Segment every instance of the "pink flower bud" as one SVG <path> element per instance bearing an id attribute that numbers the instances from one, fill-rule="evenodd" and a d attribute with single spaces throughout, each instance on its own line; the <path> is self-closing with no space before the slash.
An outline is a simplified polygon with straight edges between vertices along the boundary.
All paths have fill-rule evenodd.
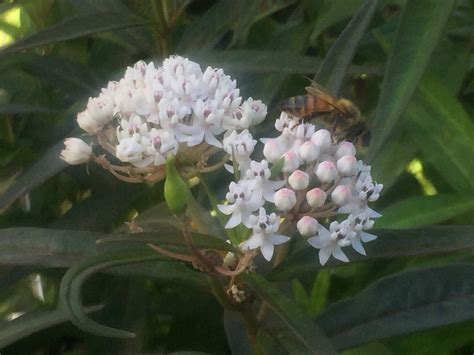
<path id="1" fill-rule="evenodd" d="M 76 165 L 84 163 L 89 160 L 92 153 L 92 149 L 87 143 L 80 139 L 76 138 L 68 138 L 64 141 L 65 149 L 61 153 L 61 158 L 69 164 L 72 165 Z"/>
<path id="2" fill-rule="evenodd" d="M 284 160 L 284 165 L 282 170 L 285 172 L 292 172 L 296 170 L 299 166 L 300 164 L 300 160 L 299 155 L 292 151 L 287 151 L 287 152 L 283 154 Z"/>
<path id="3" fill-rule="evenodd" d="M 264 146 L 263 153 L 265 157 L 269 162 L 274 163 L 278 161 L 281 157 L 283 153 L 282 150 L 282 145 L 275 139 L 269 139 L 265 144 Z"/>
<path id="4" fill-rule="evenodd" d="M 311 136 L 311 142 L 319 148 L 321 152 L 326 152 L 329 148 L 331 146 L 332 140 L 331 135 L 329 131 L 325 129 L 321 129 L 317 131 Z"/>
<path id="5" fill-rule="evenodd" d="M 310 141 L 308 141 L 304 143 L 299 147 L 299 153 L 302 160 L 309 163 L 312 162 L 316 161 L 319 155 L 319 148 Z"/>
<path id="6" fill-rule="evenodd" d="M 357 159 L 352 155 L 346 155 L 338 159 L 336 164 L 338 169 L 342 176 L 351 176 L 355 174 L 357 169 Z"/>
<path id="7" fill-rule="evenodd" d="M 282 211 L 288 211 L 292 209 L 295 205 L 296 203 L 296 196 L 293 190 L 287 188 L 283 188 L 281 189 L 275 193 L 274 200 L 275 198 L 275 204 L 278 209 Z"/>
<path id="8" fill-rule="evenodd" d="M 349 155 L 354 156 L 356 155 L 356 151 L 355 146 L 350 142 L 344 141 L 340 143 L 339 144 L 336 151 L 336 158 L 339 159 L 344 156 Z"/>
<path id="9" fill-rule="evenodd" d="M 288 181 L 291 187 L 295 190 L 302 190 L 307 188 L 309 184 L 309 175 L 305 172 L 300 170 L 296 170 L 289 176 Z"/>
<path id="10" fill-rule="evenodd" d="M 317 220 L 309 216 L 303 216 L 297 223 L 297 227 L 298 231 L 303 237 L 307 237 L 314 236 L 318 230 L 318 228 L 319 224 Z"/>
<path id="11" fill-rule="evenodd" d="M 343 205 L 346 201 L 351 191 L 349 187 L 345 185 L 338 185 L 333 191 L 331 194 L 331 197 L 334 203 L 338 205 Z"/>
<path id="12" fill-rule="evenodd" d="M 326 183 L 331 182 L 335 179 L 337 175 L 337 171 L 336 167 L 334 163 L 330 161 L 324 161 L 318 165 L 316 169 L 316 174 L 318 178 L 322 183 Z"/>
<path id="13" fill-rule="evenodd" d="M 314 188 L 312 189 L 306 193 L 306 199 L 309 206 L 313 208 L 317 208 L 323 206 L 326 200 L 327 196 L 326 192 L 323 190 L 319 188 Z"/>

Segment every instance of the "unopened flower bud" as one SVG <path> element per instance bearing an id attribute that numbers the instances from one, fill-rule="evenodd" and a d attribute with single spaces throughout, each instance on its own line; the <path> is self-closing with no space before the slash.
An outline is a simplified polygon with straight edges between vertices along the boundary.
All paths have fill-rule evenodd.
<path id="1" fill-rule="evenodd" d="M 304 143 L 299 147 L 299 153 L 302 160 L 308 163 L 310 163 L 316 161 L 319 155 L 319 148 L 314 144 L 310 141 L 308 141 Z"/>
<path id="2" fill-rule="evenodd" d="M 336 158 L 339 159 L 344 156 L 351 155 L 351 156 L 355 156 L 356 154 L 356 149 L 354 145 L 350 142 L 346 141 L 344 141 L 340 143 L 339 144 L 336 151 Z"/>
<path id="3" fill-rule="evenodd" d="M 319 225 L 317 220 L 309 216 L 303 216 L 297 223 L 297 227 L 298 231 L 303 237 L 307 237 L 314 236 L 316 233 L 318 229 L 318 225 Z"/>
<path id="4" fill-rule="evenodd" d="M 289 176 L 288 181 L 291 187 L 295 190 L 302 190 L 307 188 L 309 184 L 309 175 L 305 172 L 300 170 L 296 170 Z"/>
<path id="5" fill-rule="evenodd" d="M 346 201 L 351 191 L 349 187 L 345 185 L 340 185 L 335 188 L 331 194 L 331 197 L 334 203 L 338 205 L 343 205 Z"/>
<path id="6" fill-rule="evenodd" d="M 179 174 L 176 168 L 175 163 L 175 158 L 171 155 L 166 162 L 166 178 L 164 186 L 164 194 L 165 200 L 170 210 L 176 214 L 182 213 L 185 209 L 187 205 L 188 195 L 188 185 L 182 178 Z"/>
<path id="7" fill-rule="evenodd" d="M 318 165 L 316 169 L 316 174 L 318 178 L 322 183 L 326 183 L 331 182 L 335 179 L 337 175 L 337 171 L 336 167 L 334 163 L 330 161 L 324 161 Z"/>
<path id="8" fill-rule="evenodd" d="M 102 130 L 103 126 L 103 125 L 98 123 L 97 121 L 92 118 L 88 110 L 85 110 L 77 115 L 77 121 L 79 126 L 85 131 L 91 134 L 95 134 Z"/>
<path id="9" fill-rule="evenodd" d="M 72 165 L 76 165 L 84 163 L 89 160 L 92 153 L 92 149 L 87 143 L 80 139 L 76 138 L 68 138 L 64 141 L 65 149 L 61 153 L 61 158 L 69 164 Z"/>
<path id="10" fill-rule="evenodd" d="M 265 157 L 269 162 L 274 163 L 278 161 L 281 157 L 283 153 L 282 148 L 281 146 L 276 139 L 269 139 L 265 144 L 264 146 L 263 153 Z"/>
<path id="11" fill-rule="evenodd" d="M 327 196 L 326 192 L 323 190 L 319 188 L 314 188 L 312 189 L 306 193 L 306 199 L 309 206 L 313 208 L 317 208 L 323 206 L 326 200 Z"/>
<path id="12" fill-rule="evenodd" d="M 292 172 L 296 170 L 299 167 L 300 163 L 299 155 L 292 151 L 288 151 L 283 155 L 284 159 L 284 165 L 282 170 L 285 172 Z"/>
<path id="13" fill-rule="evenodd" d="M 352 155 L 347 155 L 340 157 L 336 164 L 338 169 L 342 176 L 351 176 L 355 174 L 357 169 L 357 159 Z"/>
<path id="14" fill-rule="evenodd" d="M 329 148 L 330 147 L 332 142 L 331 135 L 329 131 L 325 129 L 321 129 L 317 131 L 311 136 L 311 142 L 319 148 L 321 152 L 326 152 Z"/>
<path id="15" fill-rule="evenodd" d="M 235 254 L 231 252 L 229 252 L 224 256 L 223 261 L 223 266 L 229 269 L 234 267 L 235 266 L 237 262 L 237 258 Z"/>
<path id="16" fill-rule="evenodd" d="M 296 196 L 293 190 L 287 188 L 283 188 L 281 189 L 275 193 L 274 200 L 275 198 L 275 204 L 278 209 L 282 211 L 288 211 L 292 209 L 295 205 L 296 203 Z"/>

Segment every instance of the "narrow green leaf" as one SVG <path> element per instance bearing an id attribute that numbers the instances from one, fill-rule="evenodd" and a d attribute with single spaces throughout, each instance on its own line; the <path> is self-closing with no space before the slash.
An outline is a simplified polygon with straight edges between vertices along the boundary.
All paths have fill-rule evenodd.
<path id="1" fill-rule="evenodd" d="M 69 316 L 63 309 L 56 309 L 58 310 L 36 312 L 22 316 L 3 325 L 0 331 L 0 350 L 12 344 L 17 341 L 37 332 L 50 327 L 69 321 Z M 102 308 L 102 306 L 92 306 L 84 309 L 84 313 L 92 313 Z"/>
<path id="2" fill-rule="evenodd" d="M 0 114 L 21 114 L 40 113 L 44 113 L 57 112 L 57 110 L 52 108 L 37 106 L 30 105 L 21 103 L 8 103 L 4 104 L 0 104 Z"/>
<path id="3" fill-rule="evenodd" d="M 418 229 L 396 230 L 376 230 L 372 233 L 377 235 L 378 239 L 364 245 L 367 256 L 361 255 L 348 248 L 343 249 L 351 262 L 359 262 L 400 257 L 432 255 L 438 255 L 470 249 L 474 247 L 474 226 L 452 225 L 450 226 L 432 226 Z M 300 275 L 301 273 L 318 271 L 322 268 L 318 259 L 318 250 L 308 247 L 292 255 L 267 276 L 271 280 L 287 280 Z M 328 266 L 340 266 L 347 264 L 331 259 L 327 263 Z"/>
<path id="4" fill-rule="evenodd" d="M 320 58 L 312 56 L 286 51 L 256 50 L 228 50 L 224 51 L 217 50 L 213 51 L 208 51 L 192 52 L 187 55 L 197 62 L 216 67 L 221 67 L 233 73 L 243 72 L 248 73 L 271 73 L 294 74 L 312 74 L 316 72 L 322 62 Z M 365 73 L 370 74 L 382 74 L 382 66 L 377 64 L 369 66 L 353 64 L 349 66 L 348 71 L 355 76 Z"/>
<path id="5" fill-rule="evenodd" d="M 383 217 L 377 220 L 377 228 L 411 228 L 443 222 L 450 218 L 474 209 L 474 195 L 446 194 L 441 195 L 413 197 L 393 204 L 386 208 L 382 211 Z"/>
<path id="6" fill-rule="evenodd" d="M 409 333 L 420 330 L 460 322 L 474 318 L 474 285 L 470 277 L 474 272 L 474 265 L 452 265 L 441 267 L 406 271 L 380 279 L 353 297 L 333 304 L 316 319 L 329 335 L 339 350 L 349 348 L 387 337 Z"/>
<path id="7" fill-rule="evenodd" d="M 364 0 L 325 0 L 318 14 L 310 39 L 313 44 L 319 35 L 326 29 L 340 22 L 349 17 L 360 7 Z"/>
<path id="8" fill-rule="evenodd" d="M 41 31 L 19 40 L 8 46 L 0 50 L 0 56 L 17 52 L 22 50 L 34 48 L 63 41 L 100 33 L 142 25 L 145 25 L 145 20 L 138 18 L 118 13 L 102 12 L 69 18 L 59 23 Z"/>
<path id="9" fill-rule="evenodd" d="M 230 348 L 233 354 L 251 354 L 251 345 L 250 345 L 246 330 L 246 326 L 240 314 L 240 313 L 226 309 L 224 311 L 224 326 L 227 339 Z"/>
<path id="10" fill-rule="evenodd" d="M 282 294 L 280 290 L 261 276 L 257 274 L 248 274 L 243 277 L 244 282 L 248 284 L 269 306 L 273 311 L 288 327 L 306 348 L 311 354 L 336 354 L 331 343 L 326 336 L 303 311 L 296 307 L 292 301 Z"/>
<path id="11" fill-rule="evenodd" d="M 315 315 L 321 312 L 321 311 L 325 306 L 327 302 L 329 294 L 331 275 L 330 270 L 326 269 L 321 269 L 318 273 L 315 279 L 311 292 L 310 297 L 309 312 L 311 315 Z"/>
<path id="12" fill-rule="evenodd" d="M 415 1 L 408 1 L 402 15 L 388 62 L 374 121 L 374 126 L 368 159 L 372 161 L 392 131 L 408 104 L 425 70 L 432 52 L 449 17 L 454 1 L 450 0 L 443 1 L 431 0 L 419 0 Z"/>
<path id="13" fill-rule="evenodd" d="M 340 89 L 356 50 L 358 44 L 370 23 L 378 4 L 378 0 L 366 0 L 340 35 L 327 54 L 314 79 L 315 81 L 324 86 L 334 95 L 338 95 Z"/>
<path id="14" fill-rule="evenodd" d="M 12 203 L 18 198 L 41 184 L 49 178 L 64 169 L 68 165 L 66 162 L 59 158 L 61 152 L 64 147 L 63 139 L 47 151 L 40 160 L 39 160 L 31 167 L 17 177 L 15 181 L 0 197 L 0 214 Z"/>

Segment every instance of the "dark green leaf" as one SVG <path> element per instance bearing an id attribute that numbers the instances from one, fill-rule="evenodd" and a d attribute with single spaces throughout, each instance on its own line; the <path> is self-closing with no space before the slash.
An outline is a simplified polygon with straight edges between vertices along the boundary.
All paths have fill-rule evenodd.
<path id="1" fill-rule="evenodd" d="M 3 55 L 17 52 L 22 50 L 34 48 L 63 41 L 81 37 L 115 30 L 138 26 L 145 24 L 144 20 L 139 18 L 117 13 L 112 13 L 104 12 L 87 15 L 79 16 L 67 19 L 63 22 L 21 39 L 6 47 L 0 50 L 0 56 Z"/>
<path id="2" fill-rule="evenodd" d="M 318 354 L 334 354 L 335 352 L 332 345 L 320 328 L 316 326 L 306 314 L 296 306 L 292 301 L 282 294 L 280 290 L 261 276 L 257 274 L 244 275 L 243 279 L 273 311 L 288 327 L 307 349 L 309 353 Z"/>
<path id="3" fill-rule="evenodd" d="M 400 257 L 430 255 L 439 255 L 474 248 L 474 226 L 451 225 L 453 226 L 434 226 L 417 229 L 397 230 L 376 230 L 372 233 L 377 235 L 378 239 L 364 245 L 368 256 L 361 255 L 347 248 L 344 251 L 351 262 Z M 318 259 L 318 250 L 308 247 L 298 252 L 291 256 L 274 270 L 268 277 L 272 280 L 286 280 L 297 276 L 305 272 L 314 272 L 322 268 Z M 344 263 L 330 259 L 327 265 L 332 266 L 346 265 Z"/>
<path id="4" fill-rule="evenodd" d="M 383 217 L 377 220 L 377 228 L 412 228 L 432 224 L 439 223 L 468 211 L 474 209 L 474 195 L 444 194 L 445 195 L 425 196 L 420 196 L 407 199 L 391 205 L 382 211 Z"/>
<path id="5" fill-rule="evenodd" d="M 446 22 L 449 17 L 454 1 L 450 0 L 443 1 L 431 0 L 419 0 L 417 1 L 408 1 L 403 12 L 388 62 L 374 121 L 374 126 L 369 154 L 369 160 L 373 159 L 380 149 L 403 113 L 410 100 L 427 65 L 432 52 L 437 43 Z"/>
<path id="6" fill-rule="evenodd" d="M 37 332 L 50 327 L 69 321 L 69 316 L 62 308 L 57 310 L 36 312 L 22 316 L 3 325 L 0 331 L 0 350 L 15 342 Z M 84 309 L 84 312 L 89 313 L 99 310 L 103 306 L 93 306 Z"/>
<path id="7" fill-rule="evenodd" d="M 102 325 L 87 317 L 82 305 L 81 289 L 83 284 L 88 278 L 97 273 L 113 267 L 127 265 L 134 265 L 163 260 L 163 256 L 160 255 L 148 248 L 130 248 L 125 251 L 101 254 L 87 259 L 80 263 L 74 265 L 67 271 L 62 280 L 60 287 L 60 300 L 63 307 L 69 314 L 73 323 L 83 330 L 97 335 L 120 338 L 128 338 L 135 337 L 134 333 Z"/>
<path id="8" fill-rule="evenodd" d="M 0 115 L 3 114 L 19 114 L 42 113 L 46 113 L 55 112 L 58 110 L 51 108 L 43 107 L 30 105 L 21 103 L 7 103 L 5 104 L 0 104 Z"/>
<path id="9" fill-rule="evenodd" d="M 64 169 L 68 165 L 66 162 L 59 158 L 64 145 L 62 140 L 56 144 L 45 153 L 41 159 L 36 162 L 33 166 L 17 177 L 15 181 L 0 197 L 0 214 L 12 203 L 18 198 L 41 184 L 49 178 Z"/>
<path id="10" fill-rule="evenodd" d="M 338 302 L 332 305 L 318 317 L 317 321 L 331 337 L 338 349 L 344 349 L 391 336 L 405 334 L 420 330 L 463 321 L 474 318 L 474 284 L 470 277 L 474 272 L 474 265 L 452 265 L 441 267 L 403 272 L 380 279 L 352 298 Z"/>
<path id="11" fill-rule="evenodd" d="M 358 44 L 365 32 L 375 12 L 379 0 L 367 0 L 365 2 L 351 20 L 344 30 L 340 35 L 326 56 L 315 77 L 314 80 L 328 89 L 333 95 L 338 95 L 340 89 L 356 50 Z"/>
<path id="12" fill-rule="evenodd" d="M 229 346 L 233 354 L 251 354 L 251 346 L 249 342 L 246 330 L 246 326 L 239 312 L 232 311 L 225 309 L 224 312 L 224 325 L 227 338 Z"/>

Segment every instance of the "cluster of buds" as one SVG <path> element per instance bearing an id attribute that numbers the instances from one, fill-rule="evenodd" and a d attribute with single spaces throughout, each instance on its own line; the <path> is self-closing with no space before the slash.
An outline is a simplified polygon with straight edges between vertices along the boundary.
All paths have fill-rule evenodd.
<path id="1" fill-rule="evenodd" d="M 262 139 L 264 146 L 263 153 L 266 159 L 259 162 L 250 159 L 256 143 L 248 131 L 230 134 L 224 141 L 224 148 L 232 157 L 234 165 L 227 170 L 234 171 L 233 166 L 239 166 L 236 181 L 231 182 L 226 197 L 226 203 L 218 206 L 221 212 L 230 216 L 225 228 L 233 228 L 240 224 L 252 230 L 251 236 L 240 244 L 241 250 L 260 249 L 265 259 L 271 260 L 275 245 L 287 242 L 295 229 L 312 246 L 319 249 L 319 259 L 321 264 L 325 264 L 331 255 L 344 262 L 349 261 L 342 248 L 352 246 L 358 253 L 366 255 L 362 242 L 372 241 L 377 237 L 366 232 L 373 227 L 374 219 L 381 216 L 369 207 L 368 203 L 377 200 L 383 186 L 374 182 L 370 174 L 371 168 L 356 158 L 356 149 L 351 142 L 336 142 L 327 129 L 317 129 L 313 124 L 301 122 L 298 118 L 292 117 L 283 112 L 274 127 L 281 133 L 277 138 Z M 276 167 L 281 166 L 281 170 L 272 176 L 270 164 Z"/>
<path id="2" fill-rule="evenodd" d="M 61 157 L 70 164 L 80 164 L 93 159 L 120 179 L 131 182 L 154 181 L 162 179 L 165 173 L 164 163 L 171 156 L 175 156 L 181 172 L 184 176 L 191 176 L 197 172 L 210 171 L 207 160 L 222 148 L 222 139 L 227 133 L 243 130 L 261 122 L 266 116 L 267 108 L 261 101 L 250 98 L 243 101 L 235 81 L 221 70 L 209 67 L 203 72 L 198 64 L 182 57 L 173 56 L 163 61 L 163 66 L 156 68 L 153 63 L 138 62 L 132 67 L 128 67 L 123 78 L 116 82 L 109 82 L 97 97 L 89 99 L 86 109 L 77 115 L 77 121 L 80 127 L 94 138 L 94 142 L 121 161 L 122 165 L 112 165 L 103 155 L 96 157 L 83 141 L 76 139 L 67 141 Z"/>

